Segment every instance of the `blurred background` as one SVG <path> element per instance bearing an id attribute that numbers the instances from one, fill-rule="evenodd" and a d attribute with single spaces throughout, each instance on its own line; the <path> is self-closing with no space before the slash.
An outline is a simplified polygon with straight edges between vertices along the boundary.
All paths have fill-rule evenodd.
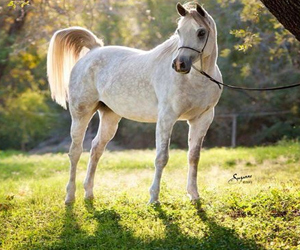
<path id="1" fill-rule="evenodd" d="M 175 7 L 178 0 L 72 0 L 32 0 L 29 5 L 25 2 L 0 0 L 0 150 L 10 149 L 37 152 L 52 152 L 67 151 L 70 143 L 70 118 L 69 113 L 51 100 L 46 73 L 46 54 L 50 38 L 56 30 L 72 26 L 81 26 L 89 29 L 104 41 L 105 45 L 122 45 L 147 50 L 154 47 L 170 37 L 176 29 L 178 16 Z M 217 24 L 219 52 L 218 64 L 222 72 L 224 82 L 234 85 L 253 87 L 261 87 L 293 84 L 300 82 L 300 43 L 285 29 L 278 22 L 258 0 L 203 0 L 198 2 L 213 16 Z M 300 135 L 300 88 L 271 92 L 250 92 L 225 89 L 216 110 L 216 117 L 208 133 L 204 143 L 204 147 L 237 146 L 254 146 L 274 143 L 283 139 L 297 139 Z M 138 123 L 123 119 L 116 136 L 109 146 L 110 149 L 155 148 L 155 124 Z M 172 137 L 171 148 L 187 148 L 188 125 L 184 122 L 178 122 L 175 126 Z M 84 146 L 87 151 L 90 146 L 90 142 L 97 130 L 99 120 L 96 114 L 89 126 Z"/>

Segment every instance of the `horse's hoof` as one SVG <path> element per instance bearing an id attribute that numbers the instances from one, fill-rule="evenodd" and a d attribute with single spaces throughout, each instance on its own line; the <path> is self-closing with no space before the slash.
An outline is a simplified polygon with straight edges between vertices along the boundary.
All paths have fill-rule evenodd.
<path id="1" fill-rule="evenodd" d="M 201 203 L 202 205 L 200 198 L 196 199 L 190 200 L 191 204 L 197 208 L 201 207 Z"/>
<path id="2" fill-rule="evenodd" d="M 65 205 L 68 206 L 73 206 L 75 204 L 75 200 L 73 201 L 65 201 Z"/>
<path id="3" fill-rule="evenodd" d="M 203 199 L 201 198 L 197 198 L 199 199 L 195 199 L 191 200 L 192 207 L 193 205 L 198 211 L 202 211 L 203 210 L 202 206 L 203 204 Z"/>
<path id="4" fill-rule="evenodd" d="M 85 195 L 84 200 L 87 201 L 93 201 L 94 199 L 94 195 Z"/>
<path id="5" fill-rule="evenodd" d="M 146 204 L 149 206 L 151 206 L 156 207 L 161 205 L 160 201 L 156 200 L 157 201 L 151 201 L 151 200 Z"/>
<path id="6" fill-rule="evenodd" d="M 200 197 L 192 199 L 190 199 L 191 203 L 194 204 L 200 203 Z"/>
<path id="7" fill-rule="evenodd" d="M 74 199 L 66 198 L 65 201 L 65 205 L 67 205 L 65 206 L 72 205 L 75 203 L 75 197 Z"/>

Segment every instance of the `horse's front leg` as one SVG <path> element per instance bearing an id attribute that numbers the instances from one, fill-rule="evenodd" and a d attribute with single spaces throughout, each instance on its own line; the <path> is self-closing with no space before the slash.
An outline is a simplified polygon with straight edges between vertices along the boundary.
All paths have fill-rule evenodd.
<path id="1" fill-rule="evenodd" d="M 189 196 L 192 201 L 199 200 L 199 195 L 197 185 L 197 173 L 198 165 L 200 157 L 200 151 L 202 146 L 203 140 L 212 121 L 214 116 L 214 109 L 210 109 L 200 116 L 188 121 L 189 127 L 189 149 L 188 156 L 189 168 L 188 172 L 187 191 Z"/>
<path id="2" fill-rule="evenodd" d="M 156 149 L 155 170 L 154 179 L 152 184 L 150 188 L 150 199 L 149 203 L 154 203 L 158 202 L 160 189 L 160 184 L 163 170 L 167 163 L 169 158 L 169 149 L 170 139 L 172 131 L 173 126 L 177 119 L 177 117 L 169 112 L 165 112 L 159 116 L 156 127 Z"/>

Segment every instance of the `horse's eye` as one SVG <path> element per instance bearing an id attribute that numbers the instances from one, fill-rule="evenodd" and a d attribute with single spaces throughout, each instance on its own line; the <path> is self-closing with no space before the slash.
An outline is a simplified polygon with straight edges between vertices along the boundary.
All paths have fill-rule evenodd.
<path id="1" fill-rule="evenodd" d="M 198 32 L 197 36 L 200 38 L 204 37 L 206 33 L 206 30 L 204 29 L 200 29 Z"/>

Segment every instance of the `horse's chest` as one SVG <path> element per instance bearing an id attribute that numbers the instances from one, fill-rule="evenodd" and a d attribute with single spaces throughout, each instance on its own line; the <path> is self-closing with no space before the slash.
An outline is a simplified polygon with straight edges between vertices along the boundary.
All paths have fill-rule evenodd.
<path id="1" fill-rule="evenodd" d="M 174 104 L 177 108 L 180 113 L 180 119 L 190 119 L 198 115 L 215 106 L 219 99 L 220 95 L 220 91 L 213 86 L 208 86 L 207 88 L 203 88 L 198 86 L 194 86 L 190 87 L 189 86 L 178 89 L 177 94 L 173 100 Z"/>
<path id="2" fill-rule="evenodd" d="M 183 106 L 187 106 L 190 108 L 199 108 L 207 106 L 207 105 L 211 105 L 216 102 L 219 98 L 219 91 L 215 91 L 215 88 L 209 88 L 211 87 L 205 88 L 196 86 L 196 87 L 192 86 L 192 87 L 187 86 L 183 88 L 179 88 L 177 91 L 177 100 L 180 104 L 181 102 Z"/>

